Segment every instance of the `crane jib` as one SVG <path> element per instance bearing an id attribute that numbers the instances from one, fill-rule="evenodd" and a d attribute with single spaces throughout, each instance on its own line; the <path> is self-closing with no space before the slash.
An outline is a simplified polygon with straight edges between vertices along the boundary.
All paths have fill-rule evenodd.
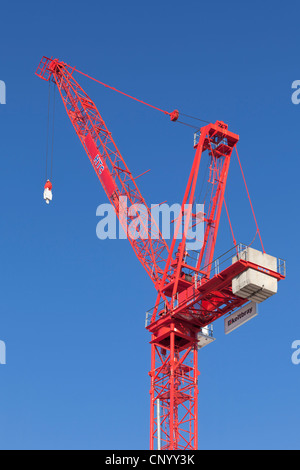
<path id="1" fill-rule="evenodd" d="M 117 191 L 117 186 L 111 175 L 107 166 L 104 160 L 101 156 L 99 151 L 90 133 L 89 132 L 85 138 L 85 144 L 89 154 L 91 161 L 105 191 L 109 198 Z"/>

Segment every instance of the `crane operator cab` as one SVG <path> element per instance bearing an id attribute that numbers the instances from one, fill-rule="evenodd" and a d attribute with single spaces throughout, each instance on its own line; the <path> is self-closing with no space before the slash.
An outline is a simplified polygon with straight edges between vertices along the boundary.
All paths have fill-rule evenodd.
<path id="1" fill-rule="evenodd" d="M 49 179 L 47 181 L 44 187 L 44 192 L 43 197 L 46 203 L 49 204 L 50 201 L 52 201 L 52 184 Z"/>

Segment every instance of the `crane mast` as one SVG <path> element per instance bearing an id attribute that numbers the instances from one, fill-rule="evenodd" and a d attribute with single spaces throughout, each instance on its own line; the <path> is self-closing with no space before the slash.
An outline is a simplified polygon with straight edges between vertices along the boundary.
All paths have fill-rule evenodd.
<path id="1" fill-rule="evenodd" d="M 147 315 L 146 327 L 151 334 L 150 407 L 150 449 L 175 450 L 196 450 L 198 446 L 198 360 L 199 336 L 212 322 L 246 303 L 250 299 L 233 293 L 232 280 L 249 269 L 261 271 L 263 267 L 238 254 L 233 263 L 221 272 L 212 272 L 214 253 L 231 157 L 240 136 L 229 131 L 227 125 L 220 121 L 208 124 L 200 129 L 199 138 L 195 143 L 195 155 L 181 207 L 181 212 L 175 223 L 174 234 L 169 247 L 138 188 L 134 177 L 128 168 L 95 104 L 74 78 L 74 68 L 56 59 L 43 57 L 36 72 L 37 76 L 47 81 L 52 81 L 56 84 L 70 120 L 100 181 L 108 198 L 127 234 L 128 216 L 124 203 L 125 197 L 132 206 L 142 203 L 146 210 L 145 215 L 139 214 L 140 230 L 149 233 L 154 228 L 157 237 L 128 237 L 134 251 L 154 284 L 157 294 L 155 305 Z M 200 165 L 204 152 L 208 155 L 210 172 L 209 181 L 211 191 L 206 213 L 202 215 L 205 226 L 202 246 L 193 262 L 186 252 L 187 228 L 199 224 L 199 214 L 193 211 Z M 285 277 L 272 268 L 267 274 L 277 281 Z M 181 241 L 177 237 L 184 217 L 184 228 Z M 172 121 L 177 119 L 177 112 L 169 113 Z"/>
<path id="2" fill-rule="evenodd" d="M 173 239 L 155 306 L 150 318 L 148 328 L 152 335 L 151 348 L 151 413 L 150 446 L 153 450 L 159 434 L 160 446 L 165 449 L 198 449 L 198 333 L 210 323 L 226 313 L 224 309 L 225 293 L 208 291 L 208 295 L 203 295 L 201 288 L 209 280 L 229 167 L 232 151 L 238 140 L 238 136 L 228 131 L 228 126 L 221 122 L 201 128 L 199 142 L 195 144 L 196 152 L 182 204 L 182 213 L 187 202 L 191 208 L 194 200 L 197 178 L 203 152 L 208 152 L 210 161 L 210 172 L 211 192 L 208 212 L 205 217 L 206 225 L 202 247 L 193 266 L 184 257 L 185 252 L 186 232 L 179 246 L 175 260 L 170 259 L 175 246 L 175 236 Z M 190 213 L 185 224 L 197 224 L 197 214 Z M 228 308 L 232 309 L 232 291 L 227 291 Z M 170 265 L 172 268 L 171 281 L 167 281 Z M 241 305 L 243 300 L 235 298 L 235 306 Z M 168 298 L 168 302 L 163 301 L 162 294 Z M 157 415 L 160 415 L 160 423 L 157 422 Z"/>

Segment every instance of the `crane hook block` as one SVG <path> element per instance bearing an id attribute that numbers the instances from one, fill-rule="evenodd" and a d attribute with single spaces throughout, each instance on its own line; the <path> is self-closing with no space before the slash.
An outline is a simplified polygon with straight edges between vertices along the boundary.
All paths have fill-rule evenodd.
<path id="1" fill-rule="evenodd" d="M 50 201 L 52 201 L 52 184 L 49 179 L 47 181 L 44 187 L 44 192 L 43 196 L 46 203 L 49 204 Z"/>
<path id="2" fill-rule="evenodd" d="M 179 112 L 178 110 L 174 110 L 171 114 L 170 112 L 170 117 L 171 121 L 175 122 L 176 121 L 178 120 L 179 116 Z"/>

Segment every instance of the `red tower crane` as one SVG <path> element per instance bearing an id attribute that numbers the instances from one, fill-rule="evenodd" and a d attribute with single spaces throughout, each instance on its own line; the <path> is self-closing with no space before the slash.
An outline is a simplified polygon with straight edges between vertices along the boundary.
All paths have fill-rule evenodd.
<path id="1" fill-rule="evenodd" d="M 56 84 L 68 115 L 112 206 L 127 234 L 129 217 L 123 202 L 125 197 L 131 205 L 142 204 L 146 209 L 145 214 L 139 214 L 140 231 L 148 233 L 155 231 L 156 237 L 128 237 L 132 247 L 154 284 L 157 294 L 154 308 L 148 313 L 146 326 L 151 334 L 150 449 L 187 450 L 198 448 L 198 350 L 201 345 L 201 339 L 207 340 L 211 339 L 207 328 L 217 319 L 244 305 L 253 298 L 259 302 L 276 292 L 266 288 L 265 280 L 273 284 L 285 277 L 285 265 L 266 262 L 268 255 L 263 251 L 257 255 L 244 247 L 240 251 L 237 245 L 230 265 L 221 271 L 214 261 L 214 254 L 231 156 L 240 137 L 228 130 L 228 126 L 220 121 L 203 126 L 195 143 L 195 155 L 181 207 L 181 212 L 175 223 L 174 234 L 170 246 L 163 237 L 157 223 L 139 190 L 134 177 L 128 168 L 95 104 L 85 92 L 73 76 L 76 69 L 56 59 L 43 57 L 36 72 L 37 76 L 47 81 L 52 81 Z M 186 250 L 187 228 L 199 224 L 199 215 L 193 212 L 200 163 L 204 153 L 208 154 L 210 173 L 210 197 L 204 217 L 205 228 L 202 247 L 193 260 Z M 248 282 L 246 286 L 233 287 L 233 281 L 252 272 L 262 281 Z M 160 110 L 169 115 L 172 121 L 177 121 L 179 114 L 177 110 L 171 113 Z M 177 236 L 184 220 L 184 229 L 180 243 Z"/>

